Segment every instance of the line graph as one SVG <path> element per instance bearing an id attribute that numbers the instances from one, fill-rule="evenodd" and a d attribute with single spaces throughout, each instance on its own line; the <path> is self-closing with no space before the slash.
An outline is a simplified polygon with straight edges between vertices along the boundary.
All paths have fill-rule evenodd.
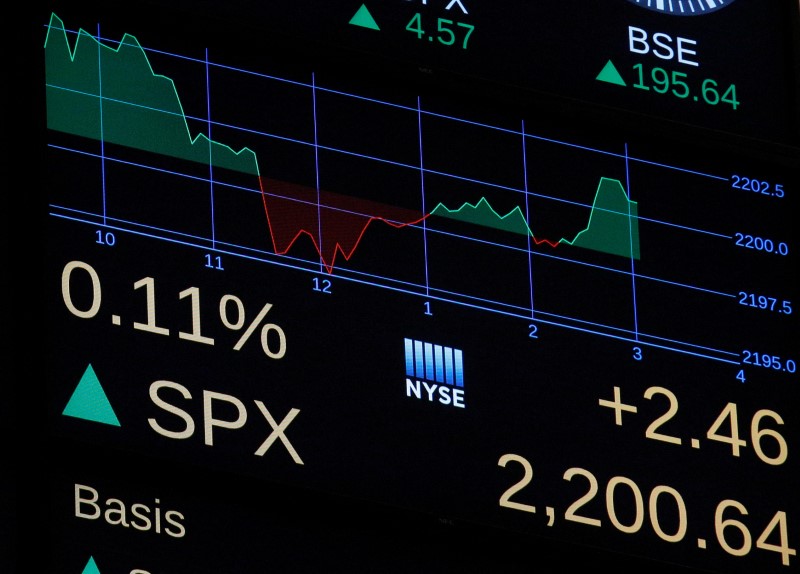
<path id="1" fill-rule="evenodd" d="M 517 119 L 498 113 L 486 120 L 453 115 L 439 101 L 427 107 L 413 94 L 390 101 L 337 84 L 334 75 L 319 83 L 311 69 L 305 79 L 281 77 L 199 58 L 162 53 L 156 58 L 130 33 L 115 41 L 68 27 L 53 13 L 45 35 L 47 110 L 52 152 L 66 173 L 102 171 L 101 194 L 93 196 L 77 185 L 52 193 L 51 212 L 54 217 L 268 263 L 278 269 L 290 269 L 484 312 L 734 364 L 740 360 L 735 338 L 747 329 L 743 321 L 722 332 L 714 318 L 736 298 L 738 262 L 724 258 L 711 268 L 696 249 L 682 251 L 683 260 L 674 263 L 657 244 L 672 241 L 728 243 L 732 233 L 709 224 L 699 200 L 692 211 L 673 210 L 658 189 L 667 179 L 674 188 L 718 185 L 728 178 L 683 165 L 631 155 L 625 145 L 600 147 L 517 126 Z M 684 324 L 659 312 L 665 299 L 703 310 L 690 335 Z M 193 104 L 206 81 L 209 96 L 203 107 Z M 198 93 L 184 97 L 195 81 Z"/>
<path id="2" fill-rule="evenodd" d="M 98 41 L 84 30 L 80 30 L 71 49 L 63 22 L 53 13 L 45 42 L 47 88 L 48 128 L 56 130 L 189 160 L 258 175 L 258 165 L 254 152 L 245 148 L 238 151 L 210 139 L 203 133 L 191 134 L 173 81 L 154 72 L 142 47 L 134 36 L 126 34 L 115 48 Z"/>
<path id="3" fill-rule="evenodd" d="M 53 13 L 45 44 L 48 91 L 48 127 L 55 130 L 258 176 L 260 172 L 256 154 L 249 148 L 234 149 L 201 133 L 192 136 L 173 80 L 155 73 L 144 50 L 134 36 L 126 34 L 115 48 L 100 42 L 83 30 L 79 31 L 71 49 L 63 22 Z M 397 229 L 419 223 L 430 215 L 439 215 L 519 233 L 533 234 L 519 207 L 501 218 L 493 211 L 484 197 L 474 206 L 466 204 L 454 211 L 440 203 L 428 214 L 265 178 L 258 178 L 275 253 L 286 254 L 302 234 L 311 238 L 325 268 L 331 273 L 338 253 L 349 261 L 371 221 L 381 221 Z M 635 202 L 629 201 L 620 182 L 603 178 L 594 199 L 588 225 L 572 239 L 544 240 L 534 239 L 535 243 L 556 246 L 561 243 L 593 249 L 626 257 L 639 258 L 638 231 Z"/>
<path id="4" fill-rule="evenodd" d="M 351 258 L 371 223 L 378 221 L 396 229 L 418 224 L 428 216 L 419 212 L 357 198 L 336 194 L 299 185 L 260 177 L 259 181 L 263 194 L 265 209 L 273 244 L 278 255 L 286 255 L 303 234 L 310 238 L 328 273 L 333 272 L 337 255 L 341 255 L 346 261 Z"/>
<path id="5" fill-rule="evenodd" d="M 638 237 L 637 204 L 628 199 L 621 183 L 617 180 L 601 178 L 593 203 L 588 225 L 571 239 L 563 238 L 556 240 L 535 237 L 520 207 L 516 207 L 504 215 L 500 215 L 492 207 L 484 196 L 475 204 L 465 203 L 457 209 L 450 209 L 440 202 L 431 212 L 431 215 L 438 215 L 530 236 L 536 245 L 545 244 L 555 248 L 560 244 L 579 246 L 625 257 L 640 258 Z"/>

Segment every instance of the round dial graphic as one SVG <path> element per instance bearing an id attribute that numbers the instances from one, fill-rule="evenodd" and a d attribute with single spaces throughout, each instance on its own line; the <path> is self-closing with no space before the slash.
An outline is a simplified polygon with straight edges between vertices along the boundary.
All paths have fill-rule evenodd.
<path id="1" fill-rule="evenodd" d="M 629 2 L 650 10 L 678 16 L 695 16 L 710 13 L 726 7 L 736 0 L 628 0 Z"/>

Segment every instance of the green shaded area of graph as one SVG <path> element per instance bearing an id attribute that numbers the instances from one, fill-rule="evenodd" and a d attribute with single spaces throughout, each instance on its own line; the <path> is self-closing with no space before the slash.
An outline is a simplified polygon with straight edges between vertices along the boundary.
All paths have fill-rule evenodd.
<path id="1" fill-rule="evenodd" d="M 601 178 L 593 202 L 587 226 L 571 239 L 562 238 L 557 241 L 536 239 L 520 207 L 516 207 L 504 215 L 498 214 L 484 197 L 474 204 L 466 203 L 456 209 L 451 209 L 440 203 L 431 211 L 431 215 L 436 215 L 519 234 L 530 236 L 537 243 L 547 243 L 553 246 L 561 243 L 635 259 L 640 259 L 637 203 L 629 200 L 623 186 L 617 179 Z"/>
<path id="2" fill-rule="evenodd" d="M 255 153 L 246 147 L 238 151 L 209 139 L 205 134 L 191 135 L 183 109 L 172 80 L 154 73 L 144 50 L 135 37 L 126 34 L 115 48 L 105 45 L 84 30 L 79 31 L 72 50 L 62 21 L 53 13 L 45 42 L 45 63 L 48 128 L 76 135 L 251 174 L 259 175 Z"/>
<path id="3" fill-rule="evenodd" d="M 50 129 L 254 175 L 260 175 L 255 152 L 245 147 L 238 151 L 210 139 L 203 133 L 192 135 L 173 81 L 167 77 L 154 73 L 145 51 L 134 36 L 126 33 L 116 47 L 105 44 L 84 30 L 79 30 L 72 49 L 62 20 L 52 13 L 45 44 L 47 124 Z M 475 204 L 464 203 L 460 208 L 452 210 L 440 203 L 431 214 L 530 236 L 538 243 L 547 243 L 553 246 L 562 243 L 626 257 L 639 258 L 637 204 L 629 200 L 620 181 L 602 177 L 596 193 L 587 227 L 570 239 L 564 238 L 554 241 L 535 238 L 521 209 L 517 207 L 501 217 L 484 197 Z"/>

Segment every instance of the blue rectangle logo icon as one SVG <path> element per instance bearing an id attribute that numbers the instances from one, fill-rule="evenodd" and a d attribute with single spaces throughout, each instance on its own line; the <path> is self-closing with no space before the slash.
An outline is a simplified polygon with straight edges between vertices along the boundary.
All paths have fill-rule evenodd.
<path id="1" fill-rule="evenodd" d="M 463 367 L 463 354 L 461 350 L 439 345 L 405 338 L 405 354 L 406 376 L 463 388 L 464 384 Z"/>

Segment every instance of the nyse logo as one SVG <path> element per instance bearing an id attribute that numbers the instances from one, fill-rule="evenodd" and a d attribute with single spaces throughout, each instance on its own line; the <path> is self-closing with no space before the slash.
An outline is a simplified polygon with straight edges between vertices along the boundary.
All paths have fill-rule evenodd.
<path id="1" fill-rule="evenodd" d="M 465 409 L 464 394 L 463 355 L 462 350 L 405 338 L 406 392 L 407 397 L 432 402 L 437 401 L 441 404 Z"/>

